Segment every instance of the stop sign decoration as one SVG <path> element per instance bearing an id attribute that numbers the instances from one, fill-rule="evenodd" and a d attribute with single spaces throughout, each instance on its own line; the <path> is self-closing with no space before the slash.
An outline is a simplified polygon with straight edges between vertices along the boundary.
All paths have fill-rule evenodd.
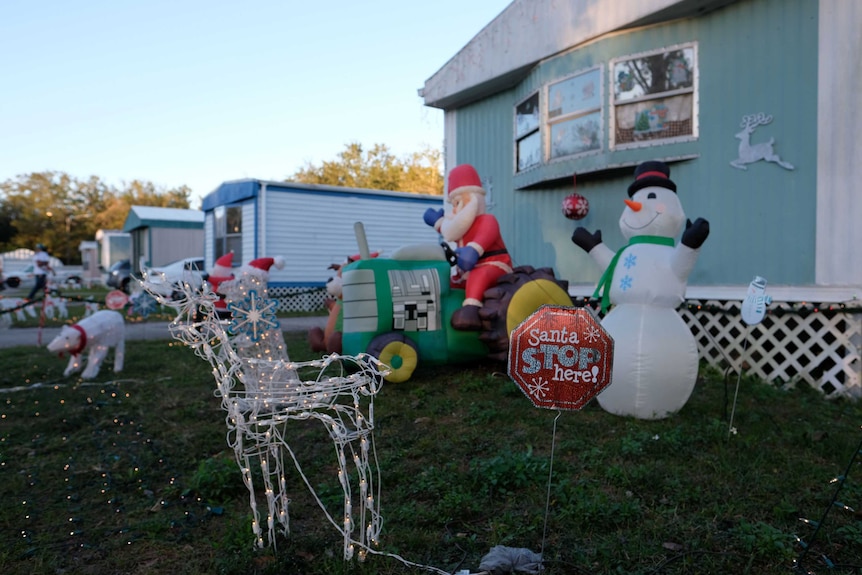
<path id="1" fill-rule="evenodd" d="M 544 305 L 511 332 L 508 361 L 508 374 L 536 407 L 554 409 L 579 410 L 611 383 L 613 360 L 613 340 L 594 316 L 587 309 Z"/>
<path id="2" fill-rule="evenodd" d="M 124 307 L 129 302 L 129 297 L 123 292 L 119 290 L 112 290 L 107 294 L 105 303 L 107 308 L 113 310 L 118 310 Z"/>

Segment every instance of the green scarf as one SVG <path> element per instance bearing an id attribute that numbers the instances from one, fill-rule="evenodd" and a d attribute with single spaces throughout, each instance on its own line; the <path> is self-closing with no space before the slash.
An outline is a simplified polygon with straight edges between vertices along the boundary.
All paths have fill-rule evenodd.
<path id="1" fill-rule="evenodd" d="M 594 299 L 598 298 L 601 293 L 601 312 L 605 313 L 610 305 L 609 296 L 612 281 L 615 268 L 622 253 L 629 247 L 636 244 L 647 243 L 662 245 L 673 247 L 675 242 L 672 238 L 659 236 L 646 235 L 630 237 L 628 244 L 616 252 L 609 265 L 601 277 L 593 296 Z"/>

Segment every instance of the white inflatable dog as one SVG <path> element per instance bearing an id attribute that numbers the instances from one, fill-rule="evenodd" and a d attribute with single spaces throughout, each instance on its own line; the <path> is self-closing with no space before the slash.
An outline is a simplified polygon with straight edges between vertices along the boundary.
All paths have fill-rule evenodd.
<path id="1" fill-rule="evenodd" d="M 110 347 L 114 347 L 114 372 L 122 371 L 124 359 L 125 341 L 125 325 L 123 317 L 119 312 L 108 310 L 100 310 L 70 326 L 63 326 L 59 335 L 46 346 L 48 350 L 59 354 L 68 353 L 72 355 L 63 375 L 68 376 L 82 368 L 82 354 L 88 352 L 87 365 L 80 377 L 90 379 L 97 375 Z"/>

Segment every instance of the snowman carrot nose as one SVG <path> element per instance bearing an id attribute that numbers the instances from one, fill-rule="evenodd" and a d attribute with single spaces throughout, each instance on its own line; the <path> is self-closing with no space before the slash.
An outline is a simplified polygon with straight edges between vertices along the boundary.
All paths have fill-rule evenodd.
<path id="1" fill-rule="evenodd" d="M 623 200 L 629 208 L 636 212 L 640 211 L 642 208 L 642 203 L 640 202 L 634 201 L 627 199 Z"/>

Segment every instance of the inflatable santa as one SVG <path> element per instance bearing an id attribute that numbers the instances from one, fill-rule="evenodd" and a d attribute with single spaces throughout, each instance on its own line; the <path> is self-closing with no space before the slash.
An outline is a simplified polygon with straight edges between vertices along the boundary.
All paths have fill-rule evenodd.
<path id="1" fill-rule="evenodd" d="M 479 313 L 485 291 L 496 283 L 499 277 L 512 272 L 512 262 L 502 238 L 498 222 L 494 216 L 486 213 L 485 192 L 475 168 L 467 163 L 453 168 L 449 173 L 447 201 L 451 204 L 451 210 L 445 213 L 443 209 L 428 208 L 424 215 L 424 221 L 440 233 L 447 242 L 454 244 L 457 269 L 452 282 L 454 287 L 465 287 L 465 299 L 462 307 L 453 314 L 450 325 L 456 330 L 479 330 L 482 325 Z"/>
<path id="2" fill-rule="evenodd" d="M 603 243 L 600 230 L 592 234 L 580 226 L 573 232 L 572 241 L 587 252 L 605 270 L 594 297 L 602 296 L 602 311 L 612 308 L 601 323 L 614 339 L 614 359 L 612 383 L 597 398 L 601 407 L 611 413 L 643 419 L 659 419 L 676 412 L 685 405 L 695 385 L 698 369 L 698 352 L 695 339 L 676 309 L 684 300 L 687 281 L 709 232 L 709 223 L 700 217 L 693 223 L 687 220 L 667 165 L 658 161 L 649 161 L 637 166 L 619 222 L 621 233 L 628 243 L 616 253 Z"/>

